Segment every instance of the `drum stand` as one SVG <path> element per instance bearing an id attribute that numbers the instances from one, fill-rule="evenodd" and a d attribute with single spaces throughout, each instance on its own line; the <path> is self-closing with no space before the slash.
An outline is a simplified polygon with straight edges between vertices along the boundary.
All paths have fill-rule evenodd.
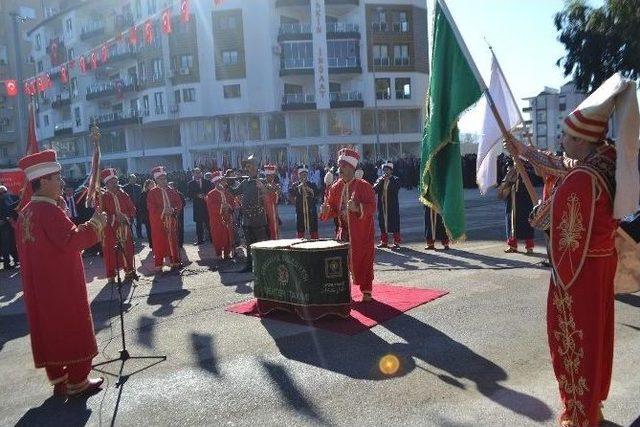
<path id="1" fill-rule="evenodd" d="M 116 258 L 115 256 L 116 278 L 116 285 L 118 290 L 119 300 L 119 311 L 122 347 L 117 358 L 110 359 L 92 366 L 93 369 L 99 372 L 116 377 L 117 377 L 116 387 L 121 386 L 132 375 L 150 367 L 167 359 L 167 355 L 147 356 L 131 356 L 127 348 L 126 344 L 124 324 L 124 300 L 122 292 L 122 282 L 119 269 L 119 255 L 124 256 L 124 249 L 118 241 L 115 246 Z M 131 359 L 138 360 L 157 360 L 156 362 L 144 368 L 127 375 L 123 375 L 124 366 L 126 361 Z M 113 363 L 119 361 L 121 362 L 119 371 L 117 375 L 107 371 L 95 368 Z"/>

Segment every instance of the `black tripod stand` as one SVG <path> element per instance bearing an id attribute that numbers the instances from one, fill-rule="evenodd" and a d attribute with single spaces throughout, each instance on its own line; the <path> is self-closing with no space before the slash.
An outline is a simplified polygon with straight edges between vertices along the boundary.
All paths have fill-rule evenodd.
<path id="1" fill-rule="evenodd" d="M 122 282 L 119 269 L 119 257 L 124 255 L 124 249 L 119 241 L 114 247 L 116 256 L 115 261 L 117 286 L 119 298 L 119 310 L 120 324 L 122 344 L 122 348 L 119 352 L 119 357 L 112 359 L 93 365 L 92 368 L 99 372 L 116 377 L 117 376 L 118 380 L 115 385 L 118 387 L 124 383 L 132 375 L 150 367 L 167 359 L 166 355 L 150 356 L 131 356 L 126 346 L 124 323 L 124 300 L 122 292 Z M 123 375 L 125 362 L 130 359 L 141 360 L 157 360 L 157 362 L 129 374 Z M 117 375 L 107 371 L 95 368 L 113 363 L 118 361 L 121 362 L 119 371 Z"/>

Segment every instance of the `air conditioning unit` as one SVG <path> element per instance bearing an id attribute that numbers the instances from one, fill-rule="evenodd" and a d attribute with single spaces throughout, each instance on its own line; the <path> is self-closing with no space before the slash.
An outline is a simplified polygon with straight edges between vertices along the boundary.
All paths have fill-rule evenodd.
<path id="1" fill-rule="evenodd" d="M 188 67 L 181 67 L 179 71 L 180 73 L 180 75 L 189 75 L 190 73 L 190 68 Z"/>

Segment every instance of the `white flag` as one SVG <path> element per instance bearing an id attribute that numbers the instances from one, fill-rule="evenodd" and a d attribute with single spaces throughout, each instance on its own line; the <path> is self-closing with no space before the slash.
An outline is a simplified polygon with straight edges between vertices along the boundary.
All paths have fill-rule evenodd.
<path id="1" fill-rule="evenodd" d="M 489 188 L 497 184 L 497 159 L 500 147 L 499 143 L 502 139 L 502 134 L 487 100 L 484 99 L 483 127 L 479 142 L 476 169 L 476 177 L 479 189 L 482 194 L 486 194 Z M 513 97 L 495 56 L 493 55 L 489 90 L 498 112 L 508 130 L 512 130 L 523 121 L 517 105 Z"/>

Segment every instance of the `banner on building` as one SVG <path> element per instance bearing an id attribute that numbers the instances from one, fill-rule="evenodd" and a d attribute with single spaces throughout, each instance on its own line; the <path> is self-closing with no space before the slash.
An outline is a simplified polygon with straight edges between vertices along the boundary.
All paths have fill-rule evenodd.
<path id="1" fill-rule="evenodd" d="M 317 109 L 330 109 L 329 79 L 327 49 L 325 4 L 325 0 L 311 0 L 312 29 L 313 41 L 313 56 L 315 89 L 315 99 Z"/>
<path id="2" fill-rule="evenodd" d="M 13 168 L 11 169 L 0 169 L 0 185 L 4 185 L 12 195 L 19 195 L 23 187 L 25 180 L 25 174 L 21 169 L 17 168 Z"/>

